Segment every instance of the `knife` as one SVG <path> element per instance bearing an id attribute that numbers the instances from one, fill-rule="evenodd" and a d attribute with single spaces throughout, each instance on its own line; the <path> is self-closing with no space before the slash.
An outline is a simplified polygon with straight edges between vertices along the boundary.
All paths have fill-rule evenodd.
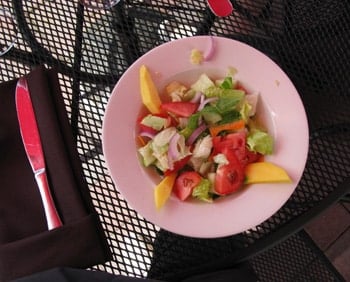
<path id="1" fill-rule="evenodd" d="M 39 190 L 44 209 L 48 227 L 49 230 L 62 226 L 62 222 L 56 209 L 50 190 L 47 178 L 45 163 L 41 142 L 40 136 L 34 111 L 26 79 L 21 77 L 17 82 L 15 99 L 16 103 L 17 115 L 21 134 L 26 154 L 31 165 Z"/>

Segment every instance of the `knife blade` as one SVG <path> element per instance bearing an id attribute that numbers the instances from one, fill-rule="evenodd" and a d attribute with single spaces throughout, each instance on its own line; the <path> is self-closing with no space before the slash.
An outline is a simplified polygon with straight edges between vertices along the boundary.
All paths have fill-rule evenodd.
<path id="1" fill-rule="evenodd" d="M 21 136 L 27 157 L 29 161 L 37 183 L 43 205 L 48 228 L 50 230 L 62 226 L 62 222 L 59 216 L 54 202 L 51 193 L 47 178 L 45 161 L 38 127 L 26 79 L 22 77 L 18 80 L 16 88 L 15 99 L 17 114 Z"/>

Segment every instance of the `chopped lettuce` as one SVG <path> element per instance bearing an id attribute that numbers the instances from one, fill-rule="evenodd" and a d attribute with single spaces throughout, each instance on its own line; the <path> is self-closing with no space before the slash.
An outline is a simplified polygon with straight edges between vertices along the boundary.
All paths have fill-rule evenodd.
<path id="1" fill-rule="evenodd" d="M 205 175 L 208 173 L 212 166 L 213 162 L 209 160 L 201 158 L 195 157 L 192 155 L 188 163 L 193 169 L 193 170 L 197 172 L 201 175 Z"/>
<path id="2" fill-rule="evenodd" d="M 207 202 L 212 202 L 212 196 L 210 190 L 211 192 L 211 183 L 208 179 L 202 178 L 201 182 L 195 187 L 192 193 L 192 196 L 200 200 Z"/>
<path id="3" fill-rule="evenodd" d="M 247 143 L 250 151 L 256 152 L 265 155 L 272 154 L 273 150 L 273 138 L 267 133 L 263 131 L 256 129 L 252 129 L 249 134 L 247 138 Z"/>
<path id="4" fill-rule="evenodd" d="M 201 74 L 199 78 L 195 83 L 191 85 L 191 89 L 195 90 L 197 92 L 205 92 L 206 90 L 207 89 L 211 87 L 215 87 L 215 85 L 213 81 L 205 74 Z"/>
<path id="5" fill-rule="evenodd" d="M 158 146 L 153 142 L 152 141 L 148 143 L 151 143 L 152 153 L 155 158 L 159 160 L 160 159 L 165 155 L 167 154 L 169 146 L 169 144 L 161 145 L 163 146 Z"/>
<path id="6" fill-rule="evenodd" d="M 139 148 L 139 152 L 142 157 L 142 163 L 146 166 L 154 165 L 160 170 L 164 172 L 172 166 L 174 162 L 183 158 L 191 154 L 189 147 L 185 145 L 185 140 L 184 136 L 180 135 L 176 145 L 177 153 L 177 159 L 171 159 L 168 157 L 169 145 L 170 141 L 177 132 L 175 127 L 170 127 L 165 129 L 160 132 L 151 140 L 143 147 Z"/>
<path id="7" fill-rule="evenodd" d="M 170 127 L 168 128 L 167 128 L 158 133 L 154 138 L 152 142 L 156 147 L 161 147 L 168 144 L 173 136 L 177 131 L 175 127 Z"/>
<path id="8" fill-rule="evenodd" d="M 233 87 L 233 81 L 231 76 L 226 76 L 228 77 L 225 77 L 223 81 L 220 85 L 221 88 L 226 89 L 232 89 Z"/>
<path id="9" fill-rule="evenodd" d="M 241 118 L 246 122 L 244 123 L 248 123 L 250 117 L 251 109 L 252 111 L 252 106 L 245 100 L 242 106 L 241 105 L 240 113 L 239 111 Z"/>
<path id="10" fill-rule="evenodd" d="M 201 92 L 208 98 L 217 97 L 217 101 L 211 103 L 206 105 L 199 113 L 210 126 L 217 123 L 224 119 L 224 123 L 230 122 L 239 118 L 239 106 L 242 102 L 245 95 L 244 91 L 235 89 L 233 89 L 233 80 L 231 76 L 226 76 L 219 86 L 215 86 L 215 85 L 206 74 L 202 74 L 198 80 L 191 87 L 191 88 Z M 186 137 L 195 129 L 191 129 L 192 125 L 187 128 L 181 133 Z"/>
<path id="11" fill-rule="evenodd" d="M 225 124 L 229 123 L 242 119 L 241 113 L 235 110 L 232 110 L 222 115 L 222 119 L 218 122 L 217 121 L 217 125 Z"/>
<path id="12" fill-rule="evenodd" d="M 151 142 L 148 142 L 146 145 L 138 149 L 138 151 L 140 154 L 142 158 L 142 161 L 143 165 L 147 167 L 153 163 L 156 159 L 154 155 L 153 156 L 153 151 L 151 146 Z"/>
<path id="13" fill-rule="evenodd" d="M 208 160 L 209 157 L 211 153 L 213 145 L 212 141 L 212 137 L 210 135 L 206 135 L 206 136 L 200 139 L 195 143 L 191 158 L 190 157 L 189 163 L 195 171 L 199 172 L 200 174 L 205 175 L 209 170 L 211 168 L 212 162 Z"/>
<path id="14" fill-rule="evenodd" d="M 201 166 L 203 163 L 203 159 L 199 158 L 193 157 L 193 155 L 192 155 L 188 163 L 193 169 L 193 170 L 198 172 L 199 171 Z"/>
<path id="15" fill-rule="evenodd" d="M 213 97 L 227 97 L 233 99 L 238 99 L 239 101 L 243 98 L 245 94 L 244 91 L 236 89 L 227 89 L 219 87 L 213 86 L 212 86 L 208 88 L 203 92 L 206 97 L 208 98 Z"/>
<path id="16" fill-rule="evenodd" d="M 209 160 L 208 160 L 204 162 L 203 162 L 200 167 L 198 171 L 199 173 L 199 174 L 203 175 L 207 175 L 211 168 L 212 168 L 213 164 L 213 162 Z"/>
<path id="17" fill-rule="evenodd" d="M 168 123 L 168 120 L 165 118 L 160 117 L 149 114 L 142 119 L 141 124 L 145 125 L 159 131 L 164 128 L 165 128 Z"/>
<path id="18" fill-rule="evenodd" d="M 200 112 L 206 122 L 211 125 L 218 123 L 222 124 L 223 123 L 227 123 L 236 120 L 240 118 L 240 114 L 237 109 L 243 98 L 243 92 L 227 92 L 219 97 L 216 102 L 205 106 Z M 225 89 L 220 89 L 223 90 Z"/>
<path id="19" fill-rule="evenodd" d="M 169 170 L 169 165 L 167 155 L 165 154 L 158 156 L 155 163 L 154 164 L 157 168 L 158 169 L 163 172 L 167 170 L 168 168 Z"/>
<path id="20" fill-rule="evenodd" d="M 222 120 L 222 116 L 220 114 L 218 110 L 215 106 L 207 105 L 209 106 L 205 106 L 200 112 L 206 123 L 207 123 L 210 125 L 214 124 Z"/>
<path id="21" fill-rule="evenodd" d="M 178 140 L 176 144 L 176 149 L 177 153 L 176 154 L 177 156 L 175 157 L 171 156 L 167 153 L 166 155 L 167 159 L 167 167 L 165 168 L 173 169 L 174 163 L 179 160 L 182 159 L 191 154 L 189 147 L 186 146 L 185 141 L 185 137 L 181 135 L 180 134 Z"/>
<path id="22" fill-rule="evenodd" d="M 215 108 L 216 111 L 220 116 L 231 111 L 237 110 L 242 102 L 244 95 L 245 95 L 243 91 L 231 89 L 224 89 L 217 87 L 213 87 L 215 88 L 209 88 L 205 93 L 206 96 L 213 97 L 218 97 L 217 101 L 205 107 L 202 111 L 206 108 L 211 107 Z M 209 110 L 212 112 L 215 110 L 211 109 Z M 208 109 L 204 110 L 208 112 Z"/>
<path id="23" fill-rule="evenodd" d="M 234 79 L 234 75 L 229 73 L 228 72 L 227 76 L 222 79 L 217 80 L 215 81 L 215 85 L 217 85 L 219 87 L 226 89 L 235 89 L 237 85 L 237 81 Z"/>
<path id="24" fill-rule="evenodd" d="M 179 135 L 181 136 L 180 137 L 177 143 L 177 147 L 179 154 L 177 158 L 177 159 L 173 160 L 175 161 L 179 160 L 187 156 L 193 154 L 190 152 L 190 148 L 185 144 L 185 140 L 184 136 Z"/>
<path id="25" fill-rule="evenodd" d="M 189 117 L 188 120 L 186 127 L 180 131 L 180 134 L 184 136 L 186 139 L 190 137 L 190 136 L 193 132 L 198 126 L 199 116 L 200 118 L 200 113 L 198 112 Z"/>
<path id="26" fill-rule="evenodd" d="M 197 158 L 207 159 L 210 156 L 213 145 L 212 138 L 210 135 L 208 135 L 203 138 L 198 140 L 195 144 L 193 151 L 193 156 Z"/>
<path id="27" fill-rule="evenodd" d="M 240 103 L 241 99 L 241 97 L 220 97 L 214 106 L 218 109 L 219 113 L 223 114 L 236 109 L 236 106 Z"/>
<path id="28" fill-rule="evenodd" d="M 245 101 L 251 106 L 251 110 L 250 111 L 249 116 L 253 116 L 255 115 L 258 102 L 259 98 L 259 94 L 255 93 L 252 94 L 246 95 L 245 96 Z"/>

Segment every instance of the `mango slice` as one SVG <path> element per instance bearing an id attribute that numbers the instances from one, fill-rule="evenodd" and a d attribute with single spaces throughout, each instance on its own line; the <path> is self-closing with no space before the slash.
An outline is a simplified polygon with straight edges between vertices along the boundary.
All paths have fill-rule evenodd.
<path id="1" fill-rule="evenodd" d="M 246 177 L 245 184 L 260 183 L 286 182 L 291 182 L 291 180 L 289 176 L 285 170 L 281 167 L 269 162 L 255 162 L 257 163 L 252 163 L 247 165 L 245 169 L 245 175 Z"/>
<path id="2" fill-rule="evenodd" d="M 161 113 L 160 112 L 160 108 L 161 102 L 156 85 L 154 83 L 148 69 L 145 65 L 141 65 L 139 72 L 140 78 L 140 88 L 142 100 L 143 103 L 149 111 L 153 114 Z"/>
<path id="3" fill-rule="evenodd" d="M 154 189 L 154 197 L 155 205 L 158 210 L 163 207 L 169 198 L 171 194 L 172 190 L 177 174 L 175 173 L 171 173 L 171 174 L 163 178 L 163 179 Z"/>

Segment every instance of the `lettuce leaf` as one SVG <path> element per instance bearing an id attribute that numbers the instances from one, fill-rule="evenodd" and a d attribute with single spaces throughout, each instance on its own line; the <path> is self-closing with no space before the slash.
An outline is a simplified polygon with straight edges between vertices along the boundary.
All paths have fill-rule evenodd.
<path id="1" fill-rule="evenodd" d="M 227 97 L 236 98 L 240 101 L 244 96 L 245 95 L 244 91 L 236 89 L 229 89 L 213 86 L 211 86 L 204 91 L 204 95 L 208 98 L 213 97 Z"/>
<path id="2" fill-rule="evenodd" d="M 201 74 L 199 78 L 195 83 L 191 85 L 191 89 L 195 90 L 197 92 L 202 92 L 207 91 L 205 90 L 216 85 L 214 83 L 205 73 Z"/>
<path id="3" fill-rule="evenodd" d="M 162 147 L 169 144 L 170 141 L 174 134 L 176 134 L 177 131 L 175 127 L 169 127 L 159 132 L 154 138 L 152 142 L 153 144 L 154 142 L 154 146 L 161 147 Z"/>
<path id="4" fill-rule="evenodd" d="M 252 129 L 248 135 L 247 139 L 247 143 L 250 151 L 256 152 L 261 154 L 266 155 L 272 154 L 273 150 L 273 138 L 267 133 L 263 131 L 256 129 Z"/>
<path id="5" fill-rule="evenodd" d="M 218 122 L 217 123 L 218 125 L 230 123 L 234 121 L 235 121 L 239 120 L 243 118 L 240 113 L 241 112 L 235 111 L 237 110 L 232 110 L 222 115 L 222 119 Z"/>
<path id="6" fill-rule="evenodd" d="M 223 119 L 216 107 L 214 106 L 208 105 L 210 106 L 205 106 L 200 112 L 200 113 L 203 117 L 206 122 L 211 125 L 216 123 Z"/>
<path id="7" fill-rule="evenodd" d="M 241 100 L 241 97 L 220 97 L 216 103 L 215 106 L 218 110 L 220 114 L 223 114 L 228 112 L 234 110 Z"/>
<path id="8" fill-rule="evenodd" d="M 195 187 L 192 193 L 192 196 L 200 200 L 207 202 L 211 202 L 213 201 L 212 197 L 211 188 L 211 184 L 209 180 L 205 178 L 203 178 L 199 184 Z"/>
<path id="9" fill-rule="evenodd" d="M 190 136 L 193 132 L 198 126 L 198 125 L 200 114 L 201 113 L 197 112 L 189 117 L 188 122 L 185 128 L 180 131 L 179 133 L 183 135 L 186 139 L 190 137 Z"/>
<path id="10" fill-rule="evenodd" d="M 143 118 L 141 122 L 141 124 L 145 125 L 159 131 L 164 128 L 165 128 L 168 122 L 166 118 L 163 118 L 149 114 Z"/>
<path id="11" fill-rule="evenodd" d="M 231 76 L 227 76 L 227 78 L 226 76 L 220 86 L 221 88 L 226 89 L 232 89 L 233 87 L 233 81 Z"/>
<path id="12" fill-rule="evenodd" d="M 252 111 L 252 106 L 246 101 L 245 100 L 242 106 L 241 105 L 240 114 L 241 118 L 246 122 L 244 123 L 248 123 L 250 117 L 251 109 Z"/>
<path id="13" fill-rule="evenodd" d="M 205 92 L 205 96 L 208 97 L 218 97 L 218 100 L 211 106 L 215 107 L 219 114 L 224 114 L 230 111 L 235 110 L 236 110 L 242 101 L 245 95 L 243 91 L 234 89 L 225 89 L 218 87 L 209 87 Z"/>
<path id="14" fill-rule="evenodd" d="M 148 142 L 146 145 L 138 149 L 138 151 L 142 158 L 142 161 L 143 165 L 147 167 L 156 161 L 156 159 L 154 155 L 153 154 L 153 150 L 151 144 L 151 142 Z"/>

